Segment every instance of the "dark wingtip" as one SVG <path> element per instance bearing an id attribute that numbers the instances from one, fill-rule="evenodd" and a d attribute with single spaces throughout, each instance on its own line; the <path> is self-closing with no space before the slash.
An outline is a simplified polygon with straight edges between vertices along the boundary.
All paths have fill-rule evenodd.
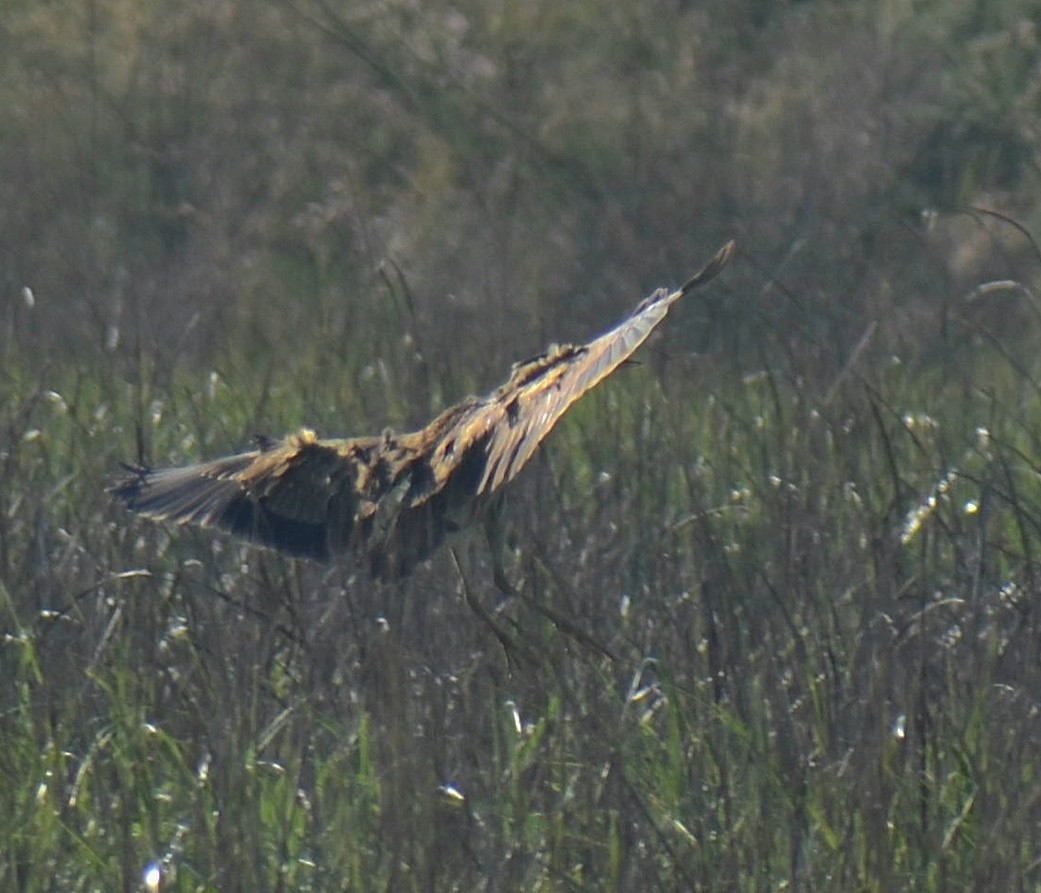
<path id="1" fill-rule="evenodd" d="M 708 263 L 681 287 L 680 291 L 683 295 L 705 284 L 715 277 L 730 261 L 735 251 L 736 244 L 734 240 L 729 240 Z"/>
<path id="2" fill-rule="evenodd" d="M 120 461 L 119 466 L 123 473 L 106 488 L 106 492 L 115 499 L 132 508 L 136 499 L 140 494 L 142 488 L 147 482 L 151 469 L 146 466 Z"/>

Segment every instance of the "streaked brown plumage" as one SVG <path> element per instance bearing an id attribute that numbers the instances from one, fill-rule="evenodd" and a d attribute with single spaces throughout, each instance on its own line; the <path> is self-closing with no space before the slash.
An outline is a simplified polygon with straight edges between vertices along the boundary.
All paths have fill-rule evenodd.
<path id="1" fill-rule="evenodd" d="M 403 577 L 450 533 L 465 527 L 499 488 L 514 478 L 567 409 L 633 354 L 681 297 L 712 279 L 730 260 L 734 243 L 727 243 L 704 268 L 675 292 L 660 289 L 640 303 L 626 319 L 585 345 L 554 345 L 544 354 L 514 366 L 509 380 L 486 397 L 470 397 L 443 412 L 423 429 L 410 433 L 340 439 L 320 439 L 307 428 L 278 442 L 264 442 L 253 451 L 183 468 L 135 468 L 112 488 L 113 495 L 131 509 L 151 519 L 212 526 L 286 553 L 326 561 L 344 552 L 366 556 L 374 577 Z"/>

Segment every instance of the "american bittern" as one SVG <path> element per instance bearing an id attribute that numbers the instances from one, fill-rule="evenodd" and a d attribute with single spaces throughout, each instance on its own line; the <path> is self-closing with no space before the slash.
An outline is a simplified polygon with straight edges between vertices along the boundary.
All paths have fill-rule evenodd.
<path id="1" fill-rule="evenodd" d="M 627 318 L 585 345 L 554 345 L 544 354 L 515 365 L 507 382 L 485 397 L 469 397 L 443 412 L 420 431 L 341 439 L 321 439 L 306 428 L 280 441 L 261 441 L 255 450 L 201 464 L 176 468 L 128 467 L 129 473 L 111 489 L 115 497 L 131 509 L 151 519 L 215 527 L 288 554 L 326 560 L 350 552 L 366 559 L 375 578 L 402 578 L 447 536 L 471 523 L 498 490 L 517 475 L 569 406 L 627 360 L 664 318 L 673 303 L 716 276 L 733 255 L 733 242 L 724 246 L 703 269 L 676 291 L 659 290 L 641 302 Z"/>

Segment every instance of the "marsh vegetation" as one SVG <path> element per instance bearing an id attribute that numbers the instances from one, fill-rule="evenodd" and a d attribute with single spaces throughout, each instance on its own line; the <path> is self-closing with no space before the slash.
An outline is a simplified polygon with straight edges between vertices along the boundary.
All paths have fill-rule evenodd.
<path id="1" fill-rule="evenodd" d="M 1037 300 L 1040 49 L 1037 4 L 950 1 L 922 4 L 716 2 L 647 4 L 121 2 L 13 4 L 0 30 L 0 884 L 16 891 L 137 890 L 154 864 L 165 890 L 1036 890 L 1041 888 L 1041 310 Z M 515 359 L 594 334 L 659 285 L 674 285 L 731 236 L 740 252 L 719 282 L 674 313 L 631 365 L 575 407 L 512 487 L 504 512 L 506 573 L 522 598 L 500 597 L 484 539 L 466 534 L 399 583 L 375 584 L 352 565 L 291 560 L 217 535 L 140 522 L 104 496 L 120 460 L 172 463 L 215 457 L 306 424 L 331 437 L 416 427 L 461 396 L 495 386 Z M 508 652 L 466 605 L 465 586 L 515 642 Z"/>

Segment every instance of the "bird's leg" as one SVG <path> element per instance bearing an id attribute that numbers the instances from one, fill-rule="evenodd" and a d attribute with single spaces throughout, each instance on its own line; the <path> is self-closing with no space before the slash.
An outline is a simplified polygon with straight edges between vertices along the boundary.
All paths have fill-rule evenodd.
<path id="1" fill-rule="evenodd" d="M 472 592 L 462 566 L 457 550 L 453 546 L 450 551 L 462 584 L 464 599 L 469 607 L 479 619 L 486 624 L 495 636 L 504 650 L 508 663 L 514 664 L 514 655 L 520 656 L 531 663 L 537 663 L 535 656 L 527 649 L 521 645 L 500 626 L 480 601 Z"/>
<path id="2" fill-rule="evenodd" d="M 572 638 L 587 648 L 613 661 L 618 660 L 618 656 L 608 647 L 580 628 L 573 622 L 563 615 L 546 605 L 525 594 L 519 595 L 526 604 L 552 623 L 559 630 Z"/>
<path id="3" fill-rule="evenodd" d="M 497 503 L 489 507 L 484 519 L 484 530 L 486 539 L 488 543 L 492 562 L 493 580 L 502 597 L 502 603 L 518 597 L 518 590 L 510 583 L 503 560 L 506 544 L 500 513 L 501 504 Z"/>
<path id="4" fill-rule="evenodd" d="M 505 572 L 498 560 L 501 553 L 493 547 L 493 560 L 496 582 L 501 588 L 505 585 L 509 594 L 515 596 L 540 615 L 551 622 L 557 630 L 569 636 L 580 644 L 613 660 L 617 660 L 617 655 L 608 647 L 583 630 L 575 623 L 559 612 L 538 600 L 532 595 L 519 589 L 514 589 L 506 579 Z M 541 570 L 552 582 L 553 587 L 562 592 L 564 587 L 558 576 L 539 555 L 542 549 L 536 549 L 533 558 Z"/>
<path id="5" fill-rule="evenodd" d="M 503 561 L 506 548 L 499 504 L 492 504 L 484 519 L 484 527 L 492 558 L 493 578 L 496 586 L 503 595 L 503 602 L 517 598 L 553 624 L 556 628 L 586 647 L 598 652 L 612 660 L 616 660 L 617 656 L 607 647 L 585 632 L 563 615 L 546 605 L 538 601 L 520 587 L 516 587 L 509 581 Z M 539 561 L 540 565 L 546 570 L 544 563 Z"/>

